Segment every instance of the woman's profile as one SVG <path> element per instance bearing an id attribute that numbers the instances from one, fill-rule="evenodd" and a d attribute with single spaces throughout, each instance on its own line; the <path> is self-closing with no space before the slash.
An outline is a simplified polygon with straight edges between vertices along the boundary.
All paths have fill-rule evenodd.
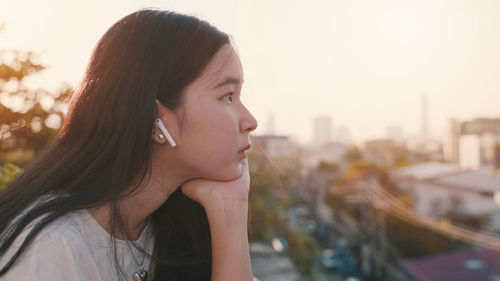
<path id="1" fill-rule="evenodd" d="M 24 173 L 0 192 L 0 280 L 92 280 L 96 281 L 127 280 L 252 280 L 247 231 L 249 178 L 248 161 L 245 152 L 250 146 L 249 133 L 257 128 L 257 122 L 241 101 L 243 72 L 239 57 L 228 35 L 206 22 L 191 16 L 162 10 L 144 9 L 119 19 L 100 39 L 93 52 L 85 74 L 70 101 L 68 112 L 57 137 L 37 158 L 24 168 Z"/>

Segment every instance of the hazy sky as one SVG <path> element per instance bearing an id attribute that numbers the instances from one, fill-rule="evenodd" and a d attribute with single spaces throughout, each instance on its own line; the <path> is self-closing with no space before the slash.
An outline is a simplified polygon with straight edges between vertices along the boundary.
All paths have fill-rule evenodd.
<path id="1" fill-rule="evenodd" d="M 277 133 L 291 135 L 303 143 L 312 137 L 312 119 L 320 114 L 330 116 L 334 126 L 348 126 L 352 137 L 358 140 L 384 136 L 386 125 L 403 124 L 405 135 L 417 135 L 420 129 L 421 95 L 426 94 L 432 133 L 440 139 L 447 118 L 454 117 L 460 120 L 479 117 L 500 117 L 500 1 L 492 0 L 429 0 L 407 1 L 398 0 L 292 1 L 252 0 L 247 1 L 221 0 L 199 1 L 183 0 L 175 1 L 101 0 L 69 1 L 43 0 L 3 1 L 0 5 L 0 20 L 6 23 L 5 31 L 0 36 L 0 47 L 34 51 L 41 54 L 41 61 L 50 68 L 29 81 L 30 85 L 43 87 L 52 90 L 58 89 L 65 81 L 75 87 L 81 78 L 92 49 L 102 34 L 118 19 L 140 8 L 157 7 L 192 14 L 207 20 L 234 37 L 239 50 L 245 73 L 243 100 L 260 123 L 256 133 L 263 133 L 270 112 L 275 115 Z"/>

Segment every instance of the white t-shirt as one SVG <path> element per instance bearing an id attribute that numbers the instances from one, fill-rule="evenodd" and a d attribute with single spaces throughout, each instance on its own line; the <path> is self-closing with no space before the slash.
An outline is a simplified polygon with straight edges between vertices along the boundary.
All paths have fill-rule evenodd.
<path id="1" fill-rule="evenodd" d="M 37 236 L 9 270 L 0 280 L 33 281 L 67 281 L 71 280 L 100 281 L 110 281 L 125 280 L 117 273 L 110 236 L 97 222 L 87 210 L 78 210 L 65 215 L 46 226 Z M 125 272 L 128 280 L 133 280 L 133 274 L 139 270 L 131 254 L 126 241 L 116 239 L 116 255 L 119 267 Z M 30 228 L 27 228 L 16 240 L 5 256 L 0 258 L 0 266 L 3 267 L 26 236 Z M 140 247 L 144 248 L 149 239 L 149 253 L 152 253 L 154 246 L 152 231 L 148 232 L 144 230 L 139 239 L 133 242 Z M 143 267 L 148 270 L 149 281 L 151 277 L 150 259 L 145 257 Z M 133 251 L 139 262 L 142 261 L 143 254 L 132 246 Z"/>

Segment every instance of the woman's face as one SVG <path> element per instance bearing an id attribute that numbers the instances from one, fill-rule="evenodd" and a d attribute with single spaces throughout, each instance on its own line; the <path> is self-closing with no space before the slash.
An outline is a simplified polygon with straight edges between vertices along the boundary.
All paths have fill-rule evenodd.
<path id="1" fill-rule="evenodd" d="M 250 143 L 249 133 L 257 128 L 258 122 L 243 104 L 240 98 L 243 80 L 243 72 L 239 57 L 230 44 L 225 44 L 215 55 L 200 76 L 188 86 L 185 92 L 184 103 L 176 114 L 178 121 L 182 120 L 181 128 L 177 128 L 172 136 L 177 143 L 177 147 L 173 148 L 170 154 L 175 158 L 180 168 L 187 170 L 188 176 L 205 178 L 217 180 L 231 180 L 240 176 L 242 172 L 242 162 L 244 158 L 239 152 Z"/>

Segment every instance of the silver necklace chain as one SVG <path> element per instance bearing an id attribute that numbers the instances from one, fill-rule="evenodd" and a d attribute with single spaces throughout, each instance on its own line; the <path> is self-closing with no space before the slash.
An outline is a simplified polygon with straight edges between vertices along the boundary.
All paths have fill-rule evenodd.
<path id="1" fill-rule="evenodd" d="M 126 228 L 123 220 L 118 209 L 118 207 L 116 211 L 118 217 L 121 234 L 125 237 L 126 241 L 126 244 L 130 252 L 135 263 L 138 267 L 140 269 L 144 269 L 142 267 L 144 263 L 146 256 L 146 254 L 143 255 L 142 260 L 139 264 L 139 262 L 136 256 L 133 251 L 133 249 L 131 245 L 133 243 L 129 238 L 127 234 Z M 149 252 L 149 247 L 151 239 L 150 235 L 151 229 L 152 224 L 150 215 L 149 217 L 148 215 L 146 226 L 145 235 L 147 235 L 147 240 L 144 249 L 147 252 Z"/>

